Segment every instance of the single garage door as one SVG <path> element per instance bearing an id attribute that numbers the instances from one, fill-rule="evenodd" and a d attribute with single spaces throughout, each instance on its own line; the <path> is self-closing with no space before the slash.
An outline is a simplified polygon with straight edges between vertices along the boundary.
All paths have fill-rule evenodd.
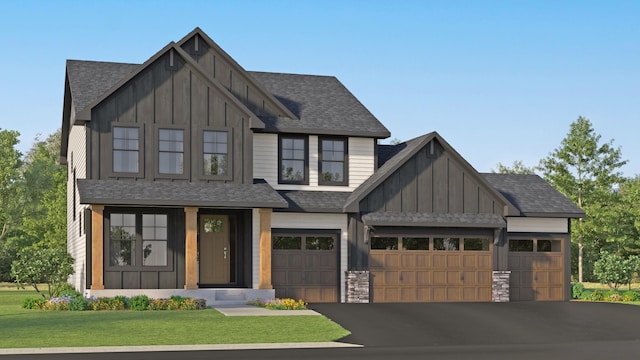
<path id="1" fill-rule="evenodd" d="M 509 238 L 509 267 L 511 271 L 510 286 L 510 300 L 515 301 L 541 300 L 558 301 L 564 300 L 564 254 L 562 250 L 562 240 L 542 239 L 517 239 Z"/>
<path id="2" fill-rule="evenodd" d="M 397 236 L 372 236 L 369 266 L 372 276 L 373 302 L 430 302 L 491 301 L 492 267 L 492 243 L 490 237 L 476 236 L 446 236 Z"/>
<path id="3" fill-rule="evenodd" d="M 276 297 L 285 298 L 301 299 L 306 302 L 338 302 L 337 235 L 299 234 L 273 234 L 272 241 L 272 282 L 275 289 Z"/>

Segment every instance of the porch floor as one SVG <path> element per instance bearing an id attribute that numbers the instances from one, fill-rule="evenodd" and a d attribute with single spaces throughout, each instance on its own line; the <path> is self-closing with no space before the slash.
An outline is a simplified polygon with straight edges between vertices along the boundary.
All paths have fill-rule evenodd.
<path id="1" fill-rule="evenodd" d="M 85 296 L 102 297 L 124 296 L 129 297 L 140 295 L 146 295 L 151 298 L 169 298 L 174 295 L 185 297 L 205 299 L 208 307 L 213 307 L 221 305 L 244 305 L 249 301 L 257 299 L 271 299 L 275 297 L 275 289 L 269 289 L 228 288 L 204 288 L 202 289 L 193 289 L 189 290 L 181 289 L 116 289 L 94 290 L 86 290 Z"/>

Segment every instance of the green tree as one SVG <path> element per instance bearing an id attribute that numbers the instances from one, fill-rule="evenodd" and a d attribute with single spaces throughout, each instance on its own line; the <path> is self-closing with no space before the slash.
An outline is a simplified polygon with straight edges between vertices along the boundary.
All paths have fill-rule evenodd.
<path id="1" fill-rule="evenodd" d="M 17 202 L 16 194 L 20 179 L 21 153 L 15 148 L 19 141 L 18 139 L 19 133 L 15 131 L 0 129 L 0 243 L 8 235 L 10 231 L 17 223 L 19 216 L 18 211 L 20 207 Z"/>
<path id="2" fill-rule="evenodd" d="M 634 273 L 640 268 L 640 258 L 636 256 L 631 256 L 626 259 L 619 255 L 603 251 L 599 259 L 594 264 L 594 274 L 602 284 L 606 284 L 613 289 L 618 289 L 620 285 L 626 284 L 630 284 Z"/>
<path id="3" fill-rule="evenodd" d="M 587 217 L 574 222 L 572 239 L 577 245 L 577 259 L 578 281 L 583 282 L 584 254 L 586 248 L 596 252 L 600 250 L 608 236 L 606 229 L 602 224 L 616 221 L 611 217 L 612 212 L 603 210 L 611 207 L 616 201 L 615 189 L 624 180 L 619 170 L 627 161 L 621 159 L 621 149 L 613 147 L 613 140 L 606 143 L 601 143 L 601 135 L 595 133 L 591 121 L 581 116 L 573 122 L 567 135 L 562 141 L 560 146 L 550 153 L 548 157 L 541 160 L 539 168 L 548 182 L 574 202 L 585 211 Z"/>
<path id="4" fill-rule="evenodd" d="M 22 289 L 26 285 L 30 285 L 45 298 L 57 297 L 62 286 L 73 272 L 73 259 L 71 255 L 67 253 L 66 249 L 56 248 L 50 248 L 38 245 L 34 245 L 21 250 L 18 255 L 18 258 L 12 263 L 11 272 L 17 285 Z M 38 283 L 44 283 L 48 285 L 46 292 L 38 287 Z"/>
<path id="5" fill-rule="evenodd" d="M 496 166 L 498 168 L 490 170 L 494 173 L 511 174 L 535 174 L 535 168 L 526 166 L 522 161 L 516 159 L 511 166 L 505 165 L 499 162 Z"/>

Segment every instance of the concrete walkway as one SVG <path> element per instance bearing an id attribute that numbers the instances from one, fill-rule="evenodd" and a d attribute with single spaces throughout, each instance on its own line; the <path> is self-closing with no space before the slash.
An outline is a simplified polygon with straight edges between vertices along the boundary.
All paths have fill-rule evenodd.
<path id="1" fill-rule="evenodd" d="M 214 305 L 213 308 L 226 316 L 289 316 L 312 315 L 319 316 L 321 314 L 313 310 L 272 310 L 256 306 L 248 305 Z"/>

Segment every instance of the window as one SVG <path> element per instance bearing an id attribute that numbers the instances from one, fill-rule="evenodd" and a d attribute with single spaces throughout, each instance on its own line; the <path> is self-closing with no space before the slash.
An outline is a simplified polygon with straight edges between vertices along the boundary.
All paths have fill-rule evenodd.
<path id="1" fill-rule="evenodd" d="M 110 258 L 109 262 L 111 266 L 134 266 L 136 238 L 136 214 L 124 214 L 112 213 L 110 216 Z"/>
<path id="2" fill-rule="evenodd" d="M 458 238 L 435 238 L 433 239 L 434 243 L 434 250 L 453 251 L 461 250 L 460 249 L 460 239 Z"/>
<path id="3" fill-rule="evenodd" d="M 284 136 L 280 136 L 279 157 L 280 168 L 279 177 L 279 183 L 302 184 L 308 184 L 308 138 L 304 137 Z"/>
<path id="4" fill-rule="evenodd" d="M 534 247 L 533 246 L 533 240 L 509 240 L 509 251 L 516 252 L 533 252 Z"/>
<path id="5" fill-rule="evenodd" d="M 348 185 L 347 172 L 347 143 L 346 139 L 326 138 L 319 138 L 319 184 L 332 185 Z"/>
<path id="6" fill-rule="evenodd" d="M 402 239 L 402 244 L 403 250 L 429 250 L 429 238 L 412 238 L 406 237 Z"/>
<path id="7" fill-rule="evenodd" d="M 561 252 L 561 241 L 559 240 L 537 240 L 537 252 Z"/>
<path id="8" fill-rule="evenodd" d="M 122 173 L 139 173 L 139 128 L 121 127 L 113 127 L 113 172 Z"/>
<path id="9" fill-rule="evenodd" d="M 203 148 L 204 170 L 204 175 L 224 176 L 228 174 L 228 133 L 225 131 L 204 131 L 203 136 Z"/>
<path id="10" fill-rule="evenodd" d="M 272 241 L 272 248 L 275 250 L 301 250 L 302 246 L 302 237 L 298 236 L 273 236 Z"/>
<path id="11" fill-rule="evenodd" d="M 335 241 L 334 242 L 334 237 L 314 237 L 310 236 L 305 238 L 305 248 L 308 250 L 333 250 Z"/>
<path id="12" fill-rule="evenodd" d="M 161 174 L 183 174 L 184 130 L 164 129 L 159 129 L 159 140 L 158 147 L 159 145 L 158 172 Z"/>
<path id="13" fill-rule="evenodd" d="M 398 250 L 398 237 L 372 237 L 370 241 L 372 250 Z"/>
<path id="14" fill-rule="evenodd" d="M 490 244 L 490 240 L 485 238 L 465 238 L 464 241 L 464 250 L 467 251 L 488 251 L 489 249 Z"/>
<path id="15" fill-rule="evenodd" d="M 142 214 L 142 240 L 143 266 L 167 266 L 167 215 L 163 214 Z"/>

